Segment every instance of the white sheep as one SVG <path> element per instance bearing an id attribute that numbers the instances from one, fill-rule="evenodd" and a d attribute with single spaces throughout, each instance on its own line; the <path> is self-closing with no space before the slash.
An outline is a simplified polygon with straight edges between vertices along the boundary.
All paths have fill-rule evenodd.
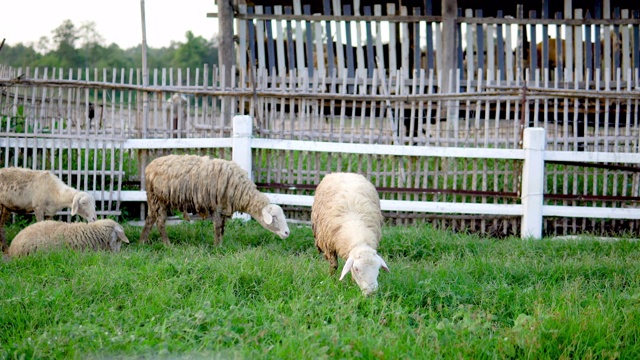
<path id="1" fill-rule="evenodd" d="M 31 254 L 37 251 L 66 247 L 76 250 L 97 251 L 101 250 L 119 252 L 123 243 L 130 243 L 122 227 L 112 219 L 103 219 L 88 223 L 81 222 L 70 223 L 48 220 L 34 223 L 20 231 L 12 241 L 7 251 L 9 257 L 23 256 Z"/>
<path id="2" fill-rule="evenodd" d="M 270 203 L 268 197 L 259 191 L 246 172 L 234 162 L 221 159 L 212 159 L 206 156 L 184 155 L 169 155 L 154 159 L 145 169 L 148 213 L 140 239 L 140 243 L 145 243 L 153 226 L 156 222 L 164 244 L 170 244 L 165 228 L 165 224 L 168 213 L 174 208 L 186 213 L 191 212 L 199 214 L 203 219 L 212 215 L 215 229 L 214 238 L 215 245 L 221 245 L 226 220 L 236 212 L 248 213 L 265 228 L 283 239 L 289 236 L 289 230 L 284 213 L 280 206 Z"/>
<path id="3" fill-rule="evenodd" d="M 51 218 L 61 209 L 70 207 L 72 216 L 77 214 L 90 222 L 95 221 L 97 217 L 95 209 L 95 198 L 88 193 L 77 190 L 63 183 L 59 178 L 49 171 L 24 169 L 16 167 L 0 168 L 0 238 L 3 250 L 7 249 L 7 244 L 4 226 L 8 220 L 11 212 L 25 213 L 34 212 L 37 221 L 42 221 L 46 218 Z"/>
<path id="4" fill-rule="evenodd" d="M 324 177 L 316 189 L 311 214 L 312 229 L 315 240 L 315 244 L 318 249 L 330 263 L 331 274 L 335 273 L 338 266 L 338 256 L 346 260 L 340 277 L 341 281 L 347 273 L 351 272 L 353 278 L 366 296 L 378 290 L 378 283 L 377 279 L 380 267 L 389 272 L 389 269 L 385 262 L 376 252 L 382 233 L 383 218 L 380 207 L 379 197 L 374 185 L 361 175 L 353 173 L 332 173 Z"/>

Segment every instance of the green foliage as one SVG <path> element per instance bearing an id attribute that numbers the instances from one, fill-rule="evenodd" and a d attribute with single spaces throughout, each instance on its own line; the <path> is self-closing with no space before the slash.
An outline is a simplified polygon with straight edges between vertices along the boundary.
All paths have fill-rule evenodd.
<path id="1" fill-rule="evenodd" d="M 541 359 L 574 358 L 638 358 L 640 354 L 640 242 L 629 239 L 607 242 L 593 239 L 524 241 L 516 238 L 493 240 L 436 230 L 430 227 L 384 227 L 380 252 L 392 271 L 379 274 L 380 292 L 365 299 L 350 277 L 342 281 L 330 276 L 328 262 L 316 251 L 309 226 L 291 226 L 291 237 L 281 240 L 252 221 L 245 223 L 236 220 L 229 222 L 222 247 L 213 247 L 212 225 L 208 220 L 168 227 L 173 245 L 163 246 L 155 229 L 148 245 L 138 244 L 140 228 L 124 226 L 131 243 L 120 254 L 54 252 L 0 262 L 0 358 L 249 358 L 253 359 L 414 358 L 518 358 Z"/>
<path id="2" fill-rule="evenodd" d="M 105 45 L 102 37 L 95 28 L 95 23 L 88 23 L 78 27 L 70 20 L 66 20 L 52 31 L 52 41 L 43 35 L 38 44 L 18 44 L 14 46 L 4 45 L 0 60 L 1 64 L 19 68 L 51 67 L 65 69 L 105 69 L 140 68 L 142 55 L 141 45 L 128 49 L 122 49 L 115 43 Z M 147 60 L 149 68 L 164 68 L 169 67 L 187 69 L 201 68 L 203 64 L 218 65 L 217 49 L 212 41 L 205 39 L 201 36 L 195 36 L 189 31 L 185 34 L 186 42 L 173 42 L 167 46 L 159 49 L 147 48 Z M 195 80 L 195 73 L 192 72 L 190 80 L 192 84 Z M 186 82 L 186 71 L 182 76 Z"/>
<path id="3" fill-rule="evenodd" d="M 0 131 L 6 132 L 25 133 L 25 122 L 24 105 L 17 105 L 17 109 L 15 115 L 9 114 L 0 114 L 0 127 L 1 125 Z M 33 132 L 32 128 L 30 132 Z"/>

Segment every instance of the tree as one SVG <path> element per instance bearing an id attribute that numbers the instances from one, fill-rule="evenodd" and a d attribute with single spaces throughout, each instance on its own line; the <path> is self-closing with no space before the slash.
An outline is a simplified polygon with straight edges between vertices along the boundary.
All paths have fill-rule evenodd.
<path id="1" fill-rule="evenodd" d="M 75 48 L 75 44 L 79 37 L 78 31 L 71 20 L 64 20 L 62 24 L 52 31 L 53 35 L 53 40 L 55 48 L 54 52 L 60 62 L 59 66 L 64 67 L 76 67 L 80 62 L 78 52 Z"/>
<path id="2" fill-rule="evenodd" d="M 212 65 L 217 62 L 217 50 L 211 41 L 208 41 L 201 36 L 195 36 L 191 31 L 187 31 L 185 35 L 187 40 L 185 44 L 179 43 L 172 58 L 170 63 L 173 68 L 188 68 L 193 70 L 197 68 L 202 68 L 203 64 L 206 63 Z"/>

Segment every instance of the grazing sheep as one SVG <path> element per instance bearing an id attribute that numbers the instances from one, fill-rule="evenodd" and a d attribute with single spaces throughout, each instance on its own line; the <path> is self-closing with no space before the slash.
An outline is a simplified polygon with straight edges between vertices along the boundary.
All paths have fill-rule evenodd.
<path id="1" fill-rule="evenodd" d="M 23 256 L 39 251 L 66 246 L 75 250 L 82 250 L 97 251 L 101 250 L 119 252 L 123 243 L 130 243 L 122 227 L 116 222 L 110 219 L 104 219 L 89 223 L 80 222 L 70 223 L 48 220 L 34 223 L 19 232 L 9 246 L 7 253 L 10 257 Z"/>
<path id="2" fill-rule="evenodd" d="M 64 184 L 59 178 L 49 171 L 32 170 L 14 167 L 0 169 L 0 239 L 2 243 L 2 250 L 7 249 L 7 244 L 4 225 L 8 220 L 11 212 L 27 213 L 33 211 L 38 222 L 46 218 L 50 219 L 61 209 L 70 207 L 72 216 L 77 214 L 90 222 L 95 221 L 97 217 L 95 209 L 95 201 L 92 195 L 75 189 Z"/>
<path id="3" fill-rule="evenodd" d="M 212 214 L 215 229 L 214 238 L 215 245 L 221 245 L 226 220 L 236 212 L 248 213 L 265 228 L 284 239 L 290 234 L 283 211 L 280 206 L 269 203 L 268 197 L 257 190 L 256 185 L 249 178 L 247 172 L 231 161 L 220 159 L 212 159 L 206 156 L 184 155 L 169 155 L 154 159 L 145 169 L 147 200 L 149 209 L 145 225 L 140 237 L 140 242 L 145 243 L 156 220 L 164 244 L 170 244 L 165 228 L 167 214 L 173 209 L 178 209 L 184 213 L 191 212 L 199 214 L 203 219 Z"/>
<path id="4" fill-rule="evenodd" d="M 325 176 L 316 189 L 311 213 L 312 229 L 315 240 L 315 245 L 330 263 L 331 274 L 335 273 L 338 266 L 338 256 L 346 260 L 340 279 L 341 281 L 347 273 L 351 272 L 352 276 L 364 294 L 368 295 L 376 291 L 378 287 L 377 279 L 380 267 L 389 272 L 389 269 L 385 262 L 376 252 L 381 236 L 381 228 L 383 221 L 378 194 L 374 186 L 362 175 L 351 173 L 333 173 Z"/>

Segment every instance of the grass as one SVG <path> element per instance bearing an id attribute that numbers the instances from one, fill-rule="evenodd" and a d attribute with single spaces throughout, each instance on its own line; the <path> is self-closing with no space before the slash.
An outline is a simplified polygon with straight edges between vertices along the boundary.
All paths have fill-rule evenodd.
<path id="1" fill-rule="evenodd" d="M 579 240 L 522 240 L 513 238 L 499 240 L 435 230 L 429 226 L 384 228 L 384 238 L 379 250 L 392 271 L 379 274 L 380 292 L 365 299 L 351 278 L 341 282 L 329 275 L 329 265 L 316 251 L 310 227 L 293 225 L 291 237 L 282 241 L 253 222 L 230 221 L 222 247 L 212 247 L 212 230 L 209 221 L 168 227 L 173 245 L 163 246 L 154 229 L 150 245 L 137 243 L 141 228 L 125 227 L 131 243 L 119 254 L 54 252 L 0 262 L 0 358 L 84 359 L 88 358 L 283 359 L 319 359 L 352 358 L 375 359 L 472 358 L 477 359 L 640 358 L 640 242 L 629 239 L 609 242 L 586 238 Z M 19 229 L 13 227 L 6 232 L 11 239 Z"/>

